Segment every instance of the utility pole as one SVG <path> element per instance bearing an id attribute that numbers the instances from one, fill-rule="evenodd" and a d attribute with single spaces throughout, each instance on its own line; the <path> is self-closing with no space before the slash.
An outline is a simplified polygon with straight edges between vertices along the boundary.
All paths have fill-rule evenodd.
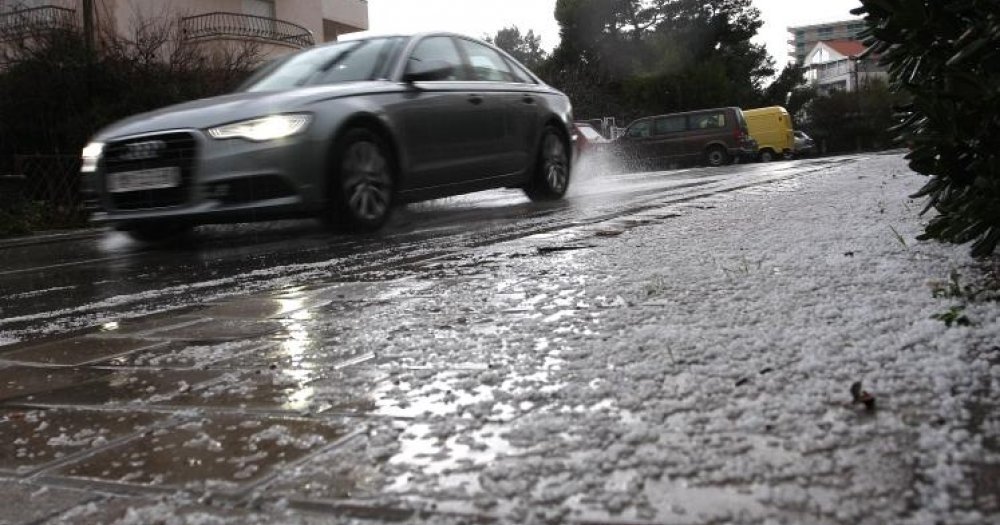
<path id="1" fill-rule="evenodd" d="M 94 8 L 94 0 L 82 0 L 82 7 L 83 27 L 85 43 L 88 51 L 91 52 L 95 49 L 95 31 Z"/>

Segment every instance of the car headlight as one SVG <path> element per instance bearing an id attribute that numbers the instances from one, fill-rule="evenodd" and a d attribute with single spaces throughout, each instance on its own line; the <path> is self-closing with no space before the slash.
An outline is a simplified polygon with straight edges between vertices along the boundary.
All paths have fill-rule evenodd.
<path id="1" fill-rule="evenodd" d="M 103 152 L 104 144 L 99 142 L 91 142 L 82 151 L 82 157 L 81 172 L 88 173 L 96 172 L 98 164 Z"/>
<path id="2" fill-rule="evenodd" d="M 312 120 L 311 114 L 286 114 L 269 116 L 225 125 L 209 129 L 208 134 L 215 139 L 226 139 L 241 138 L 253 141 L 268 141 L 292 136 L 304 130 Z"/>

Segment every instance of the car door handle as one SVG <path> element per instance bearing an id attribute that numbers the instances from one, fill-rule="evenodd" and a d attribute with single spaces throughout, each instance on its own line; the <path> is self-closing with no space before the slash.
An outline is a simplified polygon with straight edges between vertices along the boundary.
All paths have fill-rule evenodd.
<path id="1" fill-rule="evenodd" d="M 526 95 L 522 97 L 522 102 L 526 104 L 533 104 L 535 103 L 535 99 L 531 96 Z"/>
<path id="2" fill-rule="evenodd" d="M 483 96 L 477 95 L 470 95 L 468 98 L 469 102 L 475 105 L 477 105 L 481 104 L 484 100 Z"/>

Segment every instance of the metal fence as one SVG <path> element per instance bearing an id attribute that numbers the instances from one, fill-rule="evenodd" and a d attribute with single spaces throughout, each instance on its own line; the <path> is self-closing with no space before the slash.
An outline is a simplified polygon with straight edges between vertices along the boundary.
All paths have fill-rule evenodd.
<path id="1" fill-rule="evenodd" d="M 0 13 L 0 42 L 16 40 L 42 32 L 72 27 L 76 24 L 77 19 L 75 10 L 51 5 Z"/>
<path id="2" fill-rule="evenodd" d="M 0 230 L 35 230 L 79 227 L 86 224 L 87 213 L 84 209 L 81 194 L 80 159 L 74 155 L 18 155 L 13 158 L 14 173 L 0 174 L 0 219 L 11 224 L 0 224 Z"/>
<path id="3" fill-rule="evenodd" d="M 314 45 L 314 37 L 309 30 L 296 24 L 278 19 L 236 13 L 214 12 L 180 19 L 183 38 L 190 41 L 220 39 L 249 39 L 298 48 L 310 47 Z"/>

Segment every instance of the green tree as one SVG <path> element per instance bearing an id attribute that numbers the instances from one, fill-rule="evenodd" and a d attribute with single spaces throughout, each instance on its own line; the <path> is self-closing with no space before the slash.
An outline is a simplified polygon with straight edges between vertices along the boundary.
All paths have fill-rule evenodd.
<path id="1" fill-rule="evenodd" d="M 762 106 L 784 106 L 794 115 L 793 108 L 788 108 L 790 104 L 794 92 L 806 84 L 805 73 L 804 69 L 796 64 L 790 62 L 781 72 L 772 83 L 765 88 L 762 95 Z"/>
<path id="2" fill-rule="evenodd" d="M 841 152 L 885 149 L 892 144 L 892 135 L 889 130 L 895 122 L 893 107 L 902 102 L 902 97 L 891 92 L 886 83 L 880 80 L 872 80 L 862 84 L 856 91 L 835 91 L 827 95 L 818 95 L 803 108 L 805 118 L 799 123 L 820 145 L 825 152 Z"/>
<path id="3" fill-rule="evenodd" d="M 614 104 L 590 105 L 589 100 L 620 100 L 621 112 L 615 115 L 630 118 L 643 114 L 728 105 L 752 106 L 762 101 L 763 83 L 774 74 L 773 63 L 763 46 L 751 43 L 751 39 L 762 25 L 759 11 L 752 7 L 751 0 L 719 0 L 712 2 L 697 0 L 557 0 L 555 13 L 563 38 L 546 68 L 547 79 L 571 95 L 580 115 L 589 115 Z"/>
<path id="4" fill-rule="evenodd" d="M 542 66 L 547 58 L 547 54 L 541 46 L 541 37 L 535 34 L 533 30 L 529 30 L 526 34 L 522 34 L 519 28 L 515 26 L 511 26 L 498 30 L 495 35 L 485 37 L 485 40 L 504 50 L 528 68 L 534 70 Z"/>

